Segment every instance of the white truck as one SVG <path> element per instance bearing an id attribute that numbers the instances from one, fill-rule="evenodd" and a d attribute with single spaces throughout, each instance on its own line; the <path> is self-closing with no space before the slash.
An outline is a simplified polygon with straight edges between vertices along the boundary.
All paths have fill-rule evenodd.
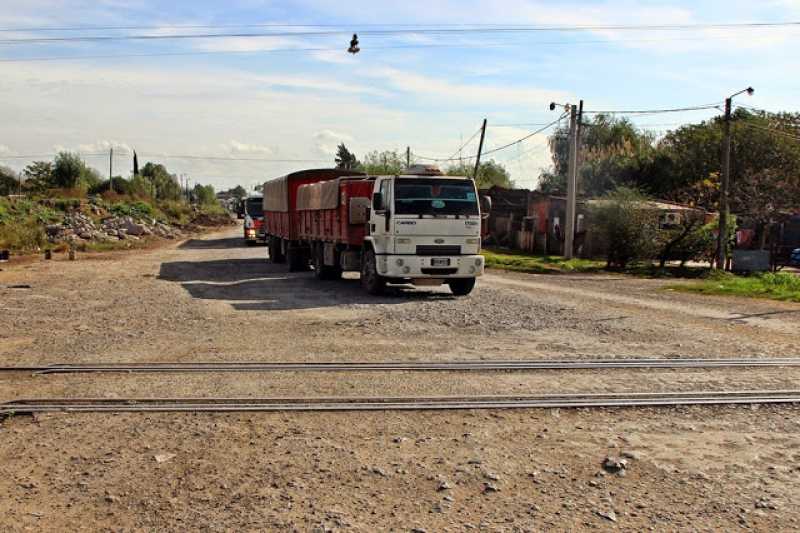
<path id="1" fill-rule="evenodd" d="M 466 177 L 445 176 L 434 166 L 416 165 L 401 175 L 377 176 L 352 176 L 326 169 L 301 171 L 267 182 L 264 187 L 265 223 L 272 261 L 286 261 L 290 270 L 302 270 L 312 264 L 319 279 L 339 278 L 344 271 L 360 271 L 362 287 L 371 294 L 380 294 L 387 284 L 440 285 L 447 284 L 455 295 L 468 295 L 474 287 L 476 280 L 484 272 L 484 257 L 480 255 L 482 210 L 488 214 L 490 199 L 479 197 L 473 180 Z"/>

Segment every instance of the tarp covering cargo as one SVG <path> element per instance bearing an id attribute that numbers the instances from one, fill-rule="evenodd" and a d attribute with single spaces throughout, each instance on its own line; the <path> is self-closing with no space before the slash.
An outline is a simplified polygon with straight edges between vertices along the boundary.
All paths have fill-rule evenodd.
<path id="1" fill-rule="evenodd" d="M 288 176 L 284 176 L 272 180 L 265 183 L 263 192 L 264 202 L 264 211 L 288 212 Z"/>
<path id="2" fill-rule="evenodd" d="M 329 181 L 319 182 L 311 184 L 303 185 L 298 189 L 297 202 L 297 210 L 304 210 L 337 209 L 339 200 L 339 179 Z"/>

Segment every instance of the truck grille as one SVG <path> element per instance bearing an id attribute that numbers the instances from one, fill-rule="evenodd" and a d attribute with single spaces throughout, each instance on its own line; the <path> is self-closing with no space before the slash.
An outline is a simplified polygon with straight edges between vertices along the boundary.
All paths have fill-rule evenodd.
<path id="1" fill-rule="evenodd" d="M 416 254 L 420 256 L 449 256 L 460 255 L 461 251 L 460 245 L 418 245 L 416 248 Z"/>

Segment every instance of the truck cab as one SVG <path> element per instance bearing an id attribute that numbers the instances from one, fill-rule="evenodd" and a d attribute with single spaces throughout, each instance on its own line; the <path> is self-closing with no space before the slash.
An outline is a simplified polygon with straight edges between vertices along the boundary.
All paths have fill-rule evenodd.
<path id="1" fill-rule="evenodd" d="M 481 207 L 474 181 L 467 177 L 444 176 L 435 167 L 414 166 L 401 176 L 376 176 L 362 262 L 362 283 L 368 292 L 380 293 L 386 283 L 411 283 L 417 285 L 439 285 L 446 282 L 455 295 L 466 295 L 474 288 L 476 277 L 484 273 L 484 258 L 480 255 L 481 241 Z"/>
<path id="2" fill-rule="evenodd" d="M 243 225 L 244 231 L 244 239 L 247 245 L 250 246 L 265 242 L 264 227 L 263 195 L 251 195 L 243 200 L 243 209 L 244 221 Z"/>

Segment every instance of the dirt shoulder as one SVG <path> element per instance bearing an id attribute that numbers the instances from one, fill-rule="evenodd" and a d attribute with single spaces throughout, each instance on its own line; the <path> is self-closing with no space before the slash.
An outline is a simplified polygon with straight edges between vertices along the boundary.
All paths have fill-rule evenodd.
<path id="1" fill-rule="evenodd" d="M 575 529 L 731 529 L 737 527 L 785 530 L 797 527 L 798 408 L 677 408 L 673 409 L 476 411 L 427 413 L 118 415 L 65 414 L 10 418 L 0 425 L 0 517 L 5 529 L 264 530 L 425 530 L 429 531 Z M 338 282 L 318 282 L 311 273 L 290 274 L 267 262 L 265 248 L 246 248 L 233 228 L 152 250 L 19 265 L 0 271 L 0 364 L 147 361 L 332 361 L 662 356 L 675 357 L 795 356 L 799 305 L 697 296 L 660 290 L 660 282 L 603 275 L 539 276 L 490 272 L 470 297 L 456 300 L 445 289 L 398 291 L 377 299 L 363 294 L 354 276 Z M 0 399 L 28 396 L 349 396 L 659 390 L 717 390 L 733 388 L 797 388 L 799 371 L 767 370 L 553 372 L 478 374 L 299 374 L 36 376 L 11 374 L 0 377 Z M 631 456 L 625 477 L 602 471 L 603 458 L 625 452 Z"/>

